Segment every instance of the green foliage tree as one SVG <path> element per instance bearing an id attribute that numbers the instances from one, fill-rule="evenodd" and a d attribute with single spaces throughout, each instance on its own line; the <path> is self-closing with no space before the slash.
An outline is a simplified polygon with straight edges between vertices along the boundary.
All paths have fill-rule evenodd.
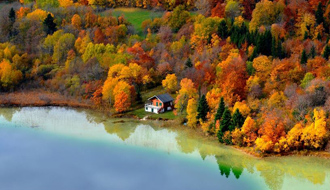
<path id="1" fill-rule="evenodd" d="M 306 73 L 302 81 L 301 82 L 300 86 L 304 88 L 308 85 L 310 81 L 311 81 L 315 78 L 313 74 L 309 72 L 307 73 Z"/>
<path id="2" fill-rule="evenodd" d="M 56 30 L 56 22 L 55 24 L 54 19 L 51 14 L 48 14 L 46 18 L 43 22 L 44 30 L 46 33 L 47 34 L 53 34 Z"/>
<path id="3" fill-rule="evenodd" d="M 316 55 L 316 51 L 315 46 L 312 46 L 310 53 L 311 58 L 314 59 Z"/>
<path id="4" fill-rule="evenodd" d="M 225 20 L 221 20 L 221 21 L 218 27 L 218 35 L 223 39 L 227 38 L 228 36 L 228 28 L 227 24 Z"/>
<path id="5" fill-rule="evenodd" d="M 207 113 L 208 113 L 210 109 L 207 102 L 205 95 L 201 95 L 203 96 L 200 98 L 197 110 L 198 114 L 197 115 L 197 119 L 203 119 L 201 120 L 206 121 L 206 119 Z"/>
<path id="6" fill-rule="evenodd" d="M 185 9 L 183 5 L 178 5 L 171 14 L 169 20 L 169 26 L 176 32 L 185 24 L 190 17 L 190 13 L 187 11 Z"/>
<path id="7" fill-rule="evenodd" d="M 245 119 L 241 113 L 240 113 L 239 109 L 236 109 L 232 117 L 232 124 L 229 129 L 231 131 L 232 131 L 236 128 L 241 128 L 243 126 Z"/>
<path id="8" fill-rule="evenodd" d="M 222 96 L 216 113 L 215 118 L 215 122 L 218 120 L 220 120 L 222 116 L 225 109 L 225 106 L 224 99 Z"/>
<path id="9" fill-rule="evenodd" d="M 224 142 L 223 139 L 224 133 L 229 130 L 231 125 L 232 125 L 232 121 L 231 114 L 228 108 L 225 108 L 224 113 L 223 111 L 222 119 L 220 123 L 220 128 L 217 134 L 217 135 L 219 142 L 223 143 Z"/>
<path id="10" fill-rule="evenodd" d="M 192 62 L 190 58 L 189 57 L 185 63 L 185 66 L 188 68 L 194 67 L 193 66 Z"/>
<path id="11" fill-rule="evenodd" d="M 326 59 L 328 59 L 330 54 L 330 46 L 327 44 L 325 47 L 324 52 L 323 50 L 323 55 L 322 56 Z"/>
<path id="12" fill-rule="evenodd" d="M 16 14 L 13 8 L 11 8 L 9 14 L 9 18 L 12 23 L 14 23 L 16 19 Z"/>
<path id="13" fill-rule="evenodd" d="M 300 63 L 302 64 L 306 64 L 308 59 L 308 57 L 306 53 L 305 48 L 302 52 L 301 59 Z"/>
<path id="14" fill-rule="evenodd" d="M 324 18 L 323 13 L 324 15 L 323 11 L 323 7 L 321 2 L 320 1 L 317 7 L 317 9 L 315 13 L 316 22 L 318 25 L 324 22 Z"/>

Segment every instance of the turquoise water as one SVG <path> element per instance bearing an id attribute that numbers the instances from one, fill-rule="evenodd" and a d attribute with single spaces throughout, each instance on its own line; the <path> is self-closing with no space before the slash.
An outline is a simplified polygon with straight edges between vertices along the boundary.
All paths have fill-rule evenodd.
<path id="1" fill-rule="evenodd" d="M 0 108 L 0 190 L 41 190 L 84 189 L 100 190 L 107 189 L 184 189 L 249 189 L 253 190 L 264 189 L 279 190 L 330 189 L 330 160 L 313 157 L 289 157 L 258 159 L 245 154 L 230 147 L 225 146 L 199 139 L 183 131 L 162 128 L 158 122 L 142 122 L 131 120 L 109 119 L 102 114 L 85 110 L 52 107 L 48 108 Z"/>

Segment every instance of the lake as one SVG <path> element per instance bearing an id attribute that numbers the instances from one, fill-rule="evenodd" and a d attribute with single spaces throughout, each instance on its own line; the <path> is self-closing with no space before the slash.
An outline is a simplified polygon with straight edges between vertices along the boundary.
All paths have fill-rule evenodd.
<path id="1" fill-rule="evenodd" d="M 43 108 L 0 108 L 0 190 L 64 190 L 68 189 L 115 190 L 139 189 L 149 190 L 170 189 L 189 190 L 200 189 L 269 190 L 330 190 L 330 160 L 314 157 L 303 157 L 293 156 L 277 158 L 254 158 L 231 147 L 203 139 L 179 129 L 162 128 L 160 122 L 147 122 L 125 119 L 110 119 L 100 113 L 88 110 L 52 107 Z"/>

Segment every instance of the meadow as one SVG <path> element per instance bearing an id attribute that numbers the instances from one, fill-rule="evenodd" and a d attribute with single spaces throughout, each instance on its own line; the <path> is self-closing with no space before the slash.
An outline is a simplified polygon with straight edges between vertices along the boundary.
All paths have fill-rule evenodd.
<path id="1" fill-rule="evenodd" d="M 105 16 L 110 13 L 116 17 L 124 15 L 125 19 L 127 19 L 134 27 L 136 31 L 139 35 L 142 35 L 142 28 L 141 26 L 142 22 L 148 19 L 160 18 L 163 14 L 163 12 L 155 12 L 155 11 L 138 8 L 126 8 L 123 7 L 119 8 L 111 9 L 101 12 L 100 14 L 101 16 Z"/>

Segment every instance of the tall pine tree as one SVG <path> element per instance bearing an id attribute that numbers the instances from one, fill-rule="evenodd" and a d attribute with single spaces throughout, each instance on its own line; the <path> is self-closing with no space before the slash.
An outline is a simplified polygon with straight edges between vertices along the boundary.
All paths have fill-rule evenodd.
<path id="1" fill-rule="evenodd" d="M 185 65 L 187 68 L 191 68 L 193 66 L 192 62 L 190 58 L 188 58 L 185 64 Z"/>
<path id="2" fill-rule="evenodd" d="M 201 100 L 200 98 L 197 110 L 198 113 L 197 118 L 198 119 L 202 119 L 204 122 L 206 119 L 207 114 L 209 111 L 209 107 L 206 100 L 205 95 L 202 95 Z"/>
<path id="3" fill-rule="evenodd" d="M 318 25 L 324 22 L 323 11 L 323 7 L 321 2 L 319 2 L 317 9 L 315 13 L 315 15 L 316 21 Z"/>
<path id="4" fill-rule="evenodd" d="M 241 113 L 240 113 L 239 109 L 236 109 L 235 112 L 232 117 L 232 124 L 229 129 L 231 131 L 232 131 L 236 128 L 241 128 L 243 126 L 245 119 Z"/>
<path id="5" fill-rule="evenodd" d="M 222 119 L 220 123 L 220 128 L 217 134 L 217 135 L 219 142 L 223 143 L 224 142 L 223 139 L 224 133 L 229 130 L 230 126 L 232 125 L 231 114 L 228 108 L 225 108 L 224 112 L 222 116 Z"/>
<path id="6" fill-rule="evenodd" d="M 216 122 L 216 121 L 221 119 L 222 116 L 225 109 L 225 106 L 224 99 L 222 96 L 216 113 L 215 118 L 215 124 Z"/>
<path id="7" fill-rule="evenodd" d="M 302 51 L 301 59 L 300 63 L 302 64 L 306 64 L 308 59 L 305 49 Z"/>
<path id="8" fill-rule="evenodd" d="M 314 59 L 316 55 L 316 51 L 315 46 L 312 46 L 311 50 L 310 55 L 312 58 L 313 59 Z"/>
<path id="9" fill-rule="evenodd" d="M 218 28 L 218 34 L 222 39 L 226 39 L 228 36 L 228 29 L 227 24 L 225 20 L 222 20 L 219 25 Z"/>
<path id="10" fill-rule="evenodd" d="M 54 19 L 51 14 L 48 14 L 46 18 L 43 23 L 44 29 L 44 31 L 48 34 L 52 34 L 57 30 L 56 27 L 56 22 L 55 24 Z"/>
<path id="11" fill-rule="evenodd" d="M 14 23 L 16 19 L 16 14 L 13 8 L 11 8 L 9 14 L 9 16 L 8 16 L 11 22 Z"/>
<path id="12" fill-rule="evenodd" d="M 328 59 L 330 55 L 330 49 L 329 45 L 326 45 L 325 50 L 324 48 L 323 55 L 322 56 L 326 59 Z"/>

